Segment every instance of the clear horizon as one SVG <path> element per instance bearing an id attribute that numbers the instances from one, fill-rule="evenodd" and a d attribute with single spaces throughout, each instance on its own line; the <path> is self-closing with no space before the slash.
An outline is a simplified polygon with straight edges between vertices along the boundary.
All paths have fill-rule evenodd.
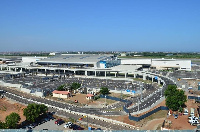
<path id="1" fill-rule="evenodd" d="M 149 52 L 199 52 L 200 46 L 199 41 L 200 43 L 200 0 L 169 0 L 165 1 L 155 0 L 128 0 L 124 1 L 120 0 L 101 0 L 97 1 L 87 0 L 82 1 L 78 0 L 74 1 L 70 0 L 61 0 L 57 1 L 53 0 L 0 0 L 0 43 L 1 45 L 0 52 L 11 52 L 44 51 L 136 51 L 140 52 L 144 51 Z"/>

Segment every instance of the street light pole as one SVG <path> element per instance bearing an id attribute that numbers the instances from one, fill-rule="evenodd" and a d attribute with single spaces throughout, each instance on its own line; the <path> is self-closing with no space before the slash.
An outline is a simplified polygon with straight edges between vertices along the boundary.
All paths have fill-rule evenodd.
<path id="1" fill-rule="evenodd" d="M 106 94 L 105 96 L 105 106 L 106 104 Z"/>
<path id="2" fill-rule="evenodd" d="M 141 101 L 142 99 L 142 90 L 143 84 L 141 84 L 140 87 L 141 97 Z"/>
<path id="3" fill-rule="evenodd" d="M 141 99 L 137 98 L 138 100 L 138 113 L 139 111 L 139 100 Z"/>
<path id="4" fill-rule="evenodd" d="M 88 123 L 88 114 L 87 117 L 87 130 L 89 128 Z"/>

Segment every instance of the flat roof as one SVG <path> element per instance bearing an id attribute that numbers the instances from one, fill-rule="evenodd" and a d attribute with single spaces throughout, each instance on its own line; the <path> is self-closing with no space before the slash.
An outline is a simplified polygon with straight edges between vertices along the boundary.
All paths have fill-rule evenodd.
<path id="1" fill-rule="evenodd" d="M 45 59 L 43 59 L 37 62 L 40 63 L 52 63 L 56 64 L 56 63 L 60 64 L 58 63 L 69 64 L 93 64 L 99 62 L 97 61 L 105 60 L 109 57 L 113 55 L 108 55 L 102 54 L 104 55 L 88 54 L 68 54 L 70 55 L 65 54 L 63 55 L 50 57 Z"/>

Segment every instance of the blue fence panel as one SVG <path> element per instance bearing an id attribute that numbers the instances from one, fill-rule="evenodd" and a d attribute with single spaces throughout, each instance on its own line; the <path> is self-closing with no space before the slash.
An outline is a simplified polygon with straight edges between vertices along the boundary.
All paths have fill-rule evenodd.
<path id="1" fill-rule="evenodd" d="M 160 110 L 170 110 L 168 108 L 164 106 L 161 106 L 145 114 L 140 116 L 141 117 L 137 117 L 131 116 L 129 113 L 129 118 L 130 120 L 139 121 L 157 112 Z"/>
<path id="2" fill-rule="evenodd" d="M 188 96 L 188 99 L 195 99 L 197 97 L 193 96 Z"/>
<path id="3" fill-rule="evenodd" d="M 114 97 L 106 95 L 106 98 L 109 99 L 117 101 L 126 102 L 124 103 L 129 103 L 131 101 L 121 99 L 121 98 Z M 100 95 L 101 98 L 105 98 L 105 95 Z"/>

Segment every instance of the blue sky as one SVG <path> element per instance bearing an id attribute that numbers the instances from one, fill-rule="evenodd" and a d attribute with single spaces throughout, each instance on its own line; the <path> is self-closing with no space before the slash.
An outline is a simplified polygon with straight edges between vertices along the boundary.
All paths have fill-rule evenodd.
<path id="1" fill-rule="evenodd" d="M 200 0 L 0 0 L 0 51 L 169 51 L 198 52 L 200 48 Z"/>

